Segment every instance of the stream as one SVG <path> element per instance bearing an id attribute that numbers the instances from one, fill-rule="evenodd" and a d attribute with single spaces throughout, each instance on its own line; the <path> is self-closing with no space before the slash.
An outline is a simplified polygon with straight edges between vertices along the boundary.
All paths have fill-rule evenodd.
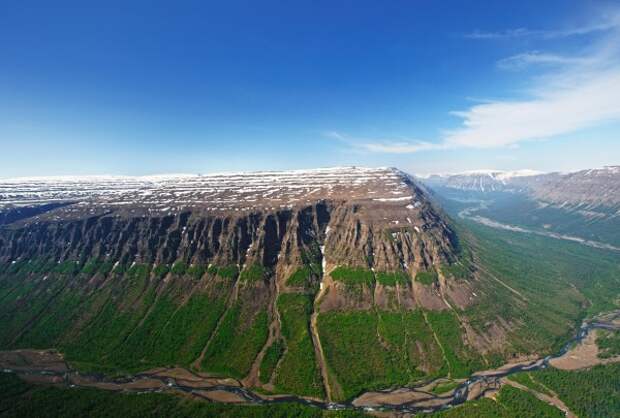
<path id="1" fill-rule="evenodd" d="M 594 329 L 620 330 L 620 325 L 614 324 L 614 320 L 620 318 L 620 309 L 583 322 L 575 336 L 568 341 L 564 345 L 556 354 L 521 364 L 475 373 L 451 392 L 441 395 L 422 389 L 441 379 L 414 386 L 365 393 L 349 402 L 333 403 L 291 395 L 263 395 L 246 388 L 230 384 L 209 383 L 207 379 L 183 369 L 186 378 L 161 375 L 161 371 L 141 373 L 117 379 L 111 379 L 99 374 L 82 373 L 70 368 L 59 355 L 55 364 L 62 362 L 67 368 L 63 371 L 51 367 L 47 369 L 35 364 L 30 367 L 3 368 L 4 372 L 26 376 L 55 379 L 52 383 L 63 385 L 69 387 L 95 387 L 105 390 L 118 390 L 139 393 L 174 391 L 183 392 L 201 398 L 213 401 L 207 394 L 214 391 L 227 393 L 246 403 L 257 404 L 267 404 L 293 402 L 328 410 L 351 409 L 366 411 L 390 411 L 402 413 L 434 412 L 462 404 L 468 400 L 481 398 L 488 390 L 498 389 L 501 385 L 500 379 L 518 372 L 540 370 L 549 366 L 549 361 L 562 356 L 576 344 L 580 342 Z M 403 393 L 420 395 L 424 398 L 398 403 L 380 403 L 376 401 L 364 403 L 361 399 L 368 394 L 384 396 Z M 138 387 L 143 382 L 148 382 L 147 386 L 157 382 L 156 387 Z M 472 391 L 476 386 L 478 390 L 474 394 Z M 10 355 L 18 352 L 3 352 Z M 187 376 L 192 376 L 192 381 L 188 380 Z"/>
<path id="2" fill-rule="evenodd" d="M 463 219 L 467 219 L 492 228 L 506 230 L 514 232 L 544 236 L 556 239 L 574 242 L 591 247 L 596 248 L 620 252 L 620 248 L 606 243 L 590 240 L 575 236 L 557 233 L 556 232 L 525 228 L 523 227 L 502 223 L 489 218 L 478 215 L 475 215 L 475 212 L 486 208 L 486 201 L 478 201 L 479 206 L 465 208 L 458 213 L 458 216 Z"/>

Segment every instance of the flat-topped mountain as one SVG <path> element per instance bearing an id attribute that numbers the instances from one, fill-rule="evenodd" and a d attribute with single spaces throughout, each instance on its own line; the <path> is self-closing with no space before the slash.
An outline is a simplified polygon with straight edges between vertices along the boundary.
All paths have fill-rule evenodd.
<path id="1" fill-rule="evenodd" d="M 159 367 L 184 367 L 236 384 L 273 393 L 289 393 L 333 400 L 350 399 L 365 390 L 403 385 L 439 377 L 458 378 L 507 360 L 549 350 L 552 342 L 545 334 L 565 336 L 586 300 L 577 288 L 547 280 L 538 284 L 554 294 L 561 288 L 567 301 L 548 315 L 539 294 L 528 293 L 532 282 L 510 263 L 513 252 L 497 255 L 497 242 L 456 228 L 412 177 L 393 168 L 348 168 L 188 176 L 56 178 L 0 180 L 0 348 L 57 348 L 76 368 L 112 374 L 141 371 Z M 535 263 L 538 253 L 528 255 L 528 263 Z M 557 273 L 541 267 L 547 277 Z"/>
<path id="2" fill-rule="evenodd" d="M 541 200 L 558 205 L 598 207 L 597 206 L 620 209 L 620 166 L 608 166 L 603 168 L 583 170 L 569 173 L 551 173 L 547 175 L 534 177 L 527 182 L 527 187 L 531 189 L 534 196 Z"/>
<path id="3" fill-rule="evenodd" d="M 51 178 L 6 180 L 0 184 L 0 215 L 7 227 L 0 237 L 0 257 L 12 260 L 27 256 L 54 255 L 59 262 L 71 258 L 114 257 L 133 262 L 215 262 L 240 265 L 255 260 L 271 266 L 276 264 L 282 247 L 290 253 L 292 248 L 311 241 L 325 245 L 343 258 L 334 262 L 387 269 L 418 269 L 452 259 L 454 234 L 429 202 L 425 194 L 408 175 L 395 169 L 372 169 L 352 167 L 301 171 L 265 172 L 194 176 Z M 298 228 L 294 235 L 290 228 Z"/>
<path id="4" fill-rule="evenodd" d="M 20 178 L 0 180 L 0 207 L 15 207 L 31 205 L 69 203 L 85 206 L 118 210 L 126 208 L 165 212 L 193 209 L 212 211 L 239 211 L 272 210 L 308 204 L 321 200 L 395 202 L 413 202 L 414 198 L 410 189 L 411 182 L 407 175 L 395 169 L 382 168 L 343 167 L 307 170 L 231 173 L 202 175 L 167 175 L 134 177 L 108 176 Z"/>

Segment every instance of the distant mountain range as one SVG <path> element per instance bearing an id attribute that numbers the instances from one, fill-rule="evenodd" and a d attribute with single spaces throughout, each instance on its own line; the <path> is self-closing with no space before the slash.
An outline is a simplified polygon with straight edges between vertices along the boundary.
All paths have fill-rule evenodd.
<path id="1" fill-rule="evenodd" d="M 542 173 L 529 170 L 513 171 L 483 170 L 452 174 L 431 175 L 420 179 L 439 196 L 452 201 L 477 200 L 484 203 L 476 210 L 477 215 L 514 225 L 537 228 L 608 243 L 620 245 L 620 166 L 608 166 L 602 168 L 590 169 L 567 173 Z"/>
<path id="2" fill-rule="evenodd" d="M 445 187 L 463 190 L 484 192 L 505 191 L 526 193 L 540 200 L 557 205 L 565 205 L 574 206 L 578 205 L 615 207 L 620 206 L 620 166 L 608 166 L 603 168 L 583 170 L 567 173 L 554 172 L 550 173 L 544 173 L 531 170 L 508 171 L 494 170 L 481 170 L 452 174 L 433 174 L 421 180 L 432 187 Z"/>

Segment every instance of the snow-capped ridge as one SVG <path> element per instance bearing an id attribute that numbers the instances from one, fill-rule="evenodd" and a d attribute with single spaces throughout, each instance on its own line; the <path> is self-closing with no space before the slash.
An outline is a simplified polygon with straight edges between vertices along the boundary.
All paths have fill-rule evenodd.
<path id="1" fill-rule="evenodd" d="M 161 211 L 170 211 L 181 208 L 198 207 L 208 210 L 252 210 L 258 207 L 268 206 L 271 210 L 323 199 L 381 199 L 386 202 L 403 200 L 411 194 L 407 184 L 408 178 L 406 174 L 394 168 L 372 168 L 351 166 L 298 170 L 217 173 L 201 174 L 169 174 L 142 176 L 70 176 L 28 177 L 0 180 L 0 207 L 10 205 L 14 206 L 69 202 L 84 205 L 96 203 L 100 206 L 139 206 L 157 209 Z"/>

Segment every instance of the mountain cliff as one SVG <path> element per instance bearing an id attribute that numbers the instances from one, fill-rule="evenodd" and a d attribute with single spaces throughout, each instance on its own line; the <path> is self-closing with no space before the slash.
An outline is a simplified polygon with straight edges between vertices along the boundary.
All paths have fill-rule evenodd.
<path id="1" fill-rule="evenodd" d="M 507 252 L 499 259 L 495 243 L 456 228 L 412 177 L 398 170 L 349 167 L 300 171 L 137 177 L 39 178 L 0 180 L 0 348 L 58 348 L 76 368 L 112 374 L 141 371 L 158 367 L 184 367 L 217 378 L 275 393 L 293 393 L 314 398 L 349 399 L 367 389 L 404 385 L 440 376 L 458 378 L 508 359 L 550 349 L 553 340 L 527 329 L 548 330 L 556 339 L 568 332 L 586 300 L 577 288 L 553 285 L 549 292 L 567 288 L 562 306 L 549 313 L 542 311 L 547 303 L 528 293 L 529 281 L 521 289 L 522 271 L 505 265 L 513 254 Z"/>

